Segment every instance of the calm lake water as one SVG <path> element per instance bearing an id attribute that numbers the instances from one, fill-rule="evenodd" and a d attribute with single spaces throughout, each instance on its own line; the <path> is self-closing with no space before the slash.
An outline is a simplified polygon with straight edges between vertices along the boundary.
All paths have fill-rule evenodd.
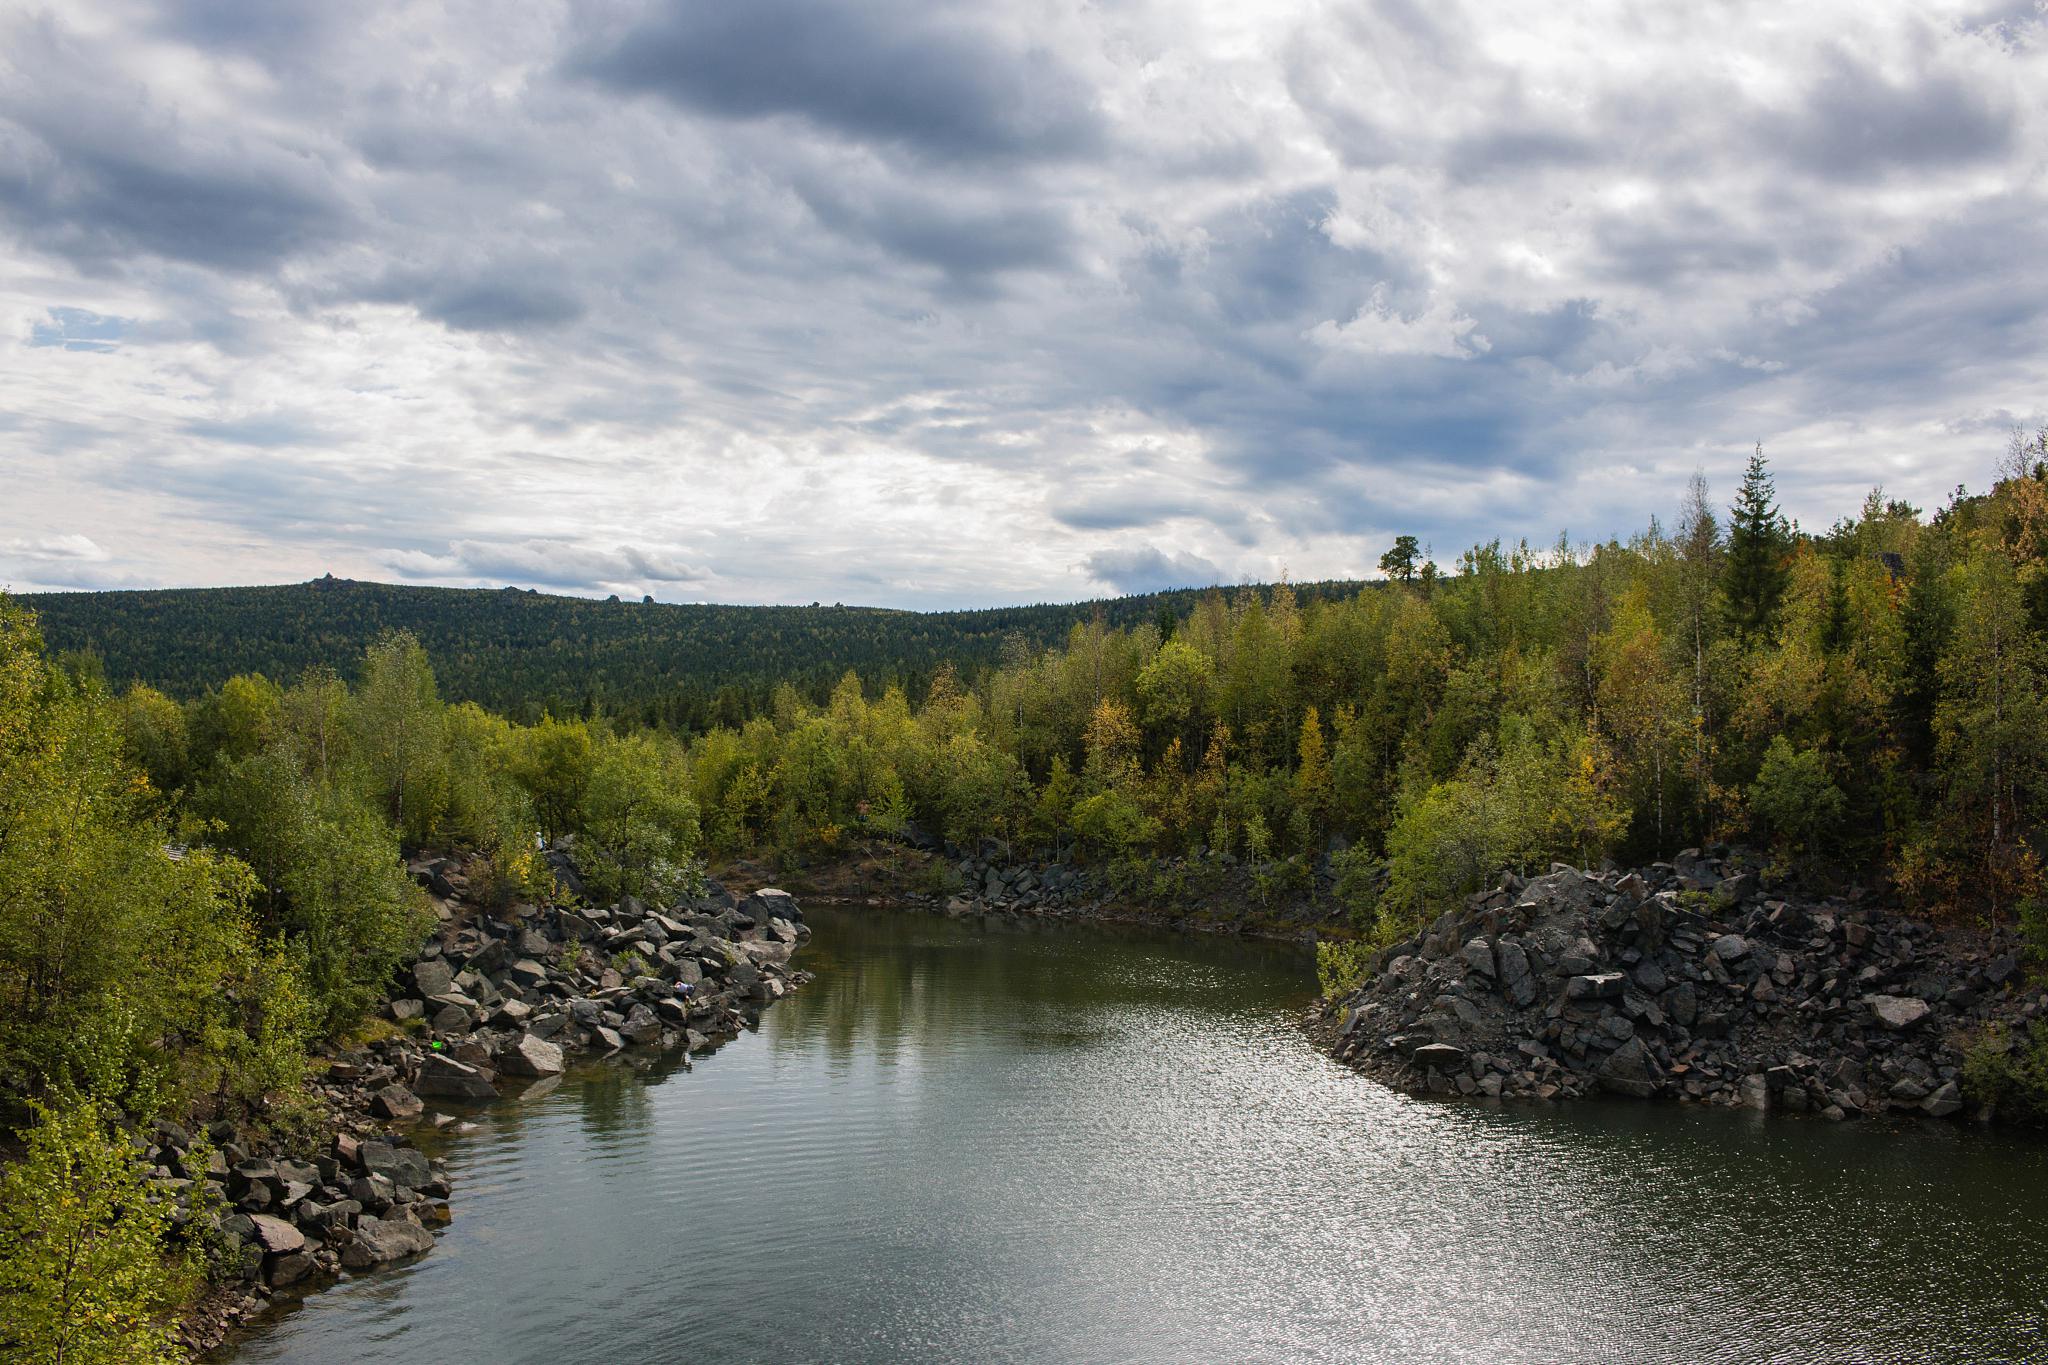
<path id="1" fill-rule="evenodd" d="M 955 922 L 906 912 L 817 910 L 803 963 L 819 978 L 691 1073 L 599 1066 L 479 1114 L 483 1132 L 449 1145 L 457 1219 L 434 1253 L 412 1267 L 345 1282 L 270 1321 L 231 1355 L 237 1365 L 278 1362 L 1053 1361 L 2048 1361 L 2048 1145 L 1950 1128 L 1894 1129 L 1622 1103 L 1522 1109 L 1409 1100 L 1343 1070 L 1308 1049 L 1289 1021 L 1314 990 L 1301 953 L 1269 946 L 1136 932 Z"/>

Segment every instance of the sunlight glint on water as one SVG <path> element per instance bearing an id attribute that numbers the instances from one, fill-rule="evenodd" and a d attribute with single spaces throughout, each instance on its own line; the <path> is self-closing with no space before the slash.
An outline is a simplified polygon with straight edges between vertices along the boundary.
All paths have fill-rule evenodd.
<path id="1" fill-rule="evenodd" d="M 1410 1101 L 1310 1052 L 1288 1021 L 1313 990 L 1307 963 L 1293 950 L 1129 932 L 961 923 L 895 912 L 816 912 L 808 964 L 820 979 L 687 1076 L 594 1066 L 551 1091 L 483 1110 L 484 1132 L 447 1148 L 459 1181 L 454 1229 L 417 1266 L 344 1284 L 265 1326 L 232 1357 L 236 1362 L 737 1360 L 1496 1361 L 2020 1360 L 2048 1354 L 2048 1148 L 1940 1127 L 1911 1133 L 1631 1104 L 1518 1109 Z"/>

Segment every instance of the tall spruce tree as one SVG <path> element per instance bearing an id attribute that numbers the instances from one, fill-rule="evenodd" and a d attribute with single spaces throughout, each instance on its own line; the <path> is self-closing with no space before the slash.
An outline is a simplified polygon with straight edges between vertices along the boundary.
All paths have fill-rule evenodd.
<path id="1" fill-rule="evenodd" d="M 1742 640 L 1752 641 L 1769 636 L 1789 576 L 1784 560 L 1791 544 L 1791 529 L 1776 504 L 1774 482 L 1759 444 L 1751 456 L 1738 497 L 1732 507 L 1724 583 L 1730 623 Z"/>

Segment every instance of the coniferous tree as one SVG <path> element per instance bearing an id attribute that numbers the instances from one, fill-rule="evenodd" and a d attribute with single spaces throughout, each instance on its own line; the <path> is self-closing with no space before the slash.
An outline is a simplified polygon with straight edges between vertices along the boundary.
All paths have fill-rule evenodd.
<path id="1" fill-rule="evenodd" d="M 1405 534 L 1397 537 L 1392 547 L 1380 557 L 1379 567 L 1386 577 L 1406 583 L 1413 580 L 1418 568 L 1418 558 L 1422 554 L 1417 536 Z"/>
<path id="2" fill-rule="evenodd" d="M 1792 532 L 1776 504 L 1774 482 L 1759 444 L 1750 458 L 1738 497 L 1732 508 L 1725 577 L 1725 588 L 1731 624 L 1746 643 L 1768 638 L 1788 577 L 1784 561 L 1790 545 Z"/>

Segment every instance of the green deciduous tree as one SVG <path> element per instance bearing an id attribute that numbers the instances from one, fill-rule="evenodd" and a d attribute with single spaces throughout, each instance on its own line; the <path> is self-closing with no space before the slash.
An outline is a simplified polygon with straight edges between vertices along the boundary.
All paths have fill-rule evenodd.
<path id="1" fill-rule="evenodd" d="M 141 1162 L 125 1138 L 109 1130 L 94 1099 L 74 1094 L 36 1107 L 23 1158 L 0 1175 L 0 1349 L 17 1365 L 168 1365 L 188 1358 L 176 1341 L 174 1312 L 196 1285 L 196 1267 L 170 1254 L 166 1241 L 173 1211 L 163 1195 L 149 1188 Z"/>
<path id="2" fill-rule="evenodd" d="M 349 719 L 355 756 L 362 769 L 365 786 L 407 845 L 416 847 L 433 833 L 445 807 L 447 773 L 442 708 L 430 661 L 414 636 L 396 631 L 382 637 L 365 652 L 361 681 L 351 700 Z"/>
<path id="3" fill-rule="evenodd" d="M 2039 635 L 2031 633 L 2017 575 L 2004 551 L 1984 547 L 1957 570 L 1961 601 L 1950 649 L 1941 662 L 1942 697 L 1935 719 L 1938 761 L 1949 803 L 1948 816 L 1959 843 L 1973 849 L 1973 862 L 1995 909 L 2031 892 L 2039 878 L 2038 851 L 2029 846 L 2028 835 L 2039 826 L 2048 781 L 2048 654 Z"/>

